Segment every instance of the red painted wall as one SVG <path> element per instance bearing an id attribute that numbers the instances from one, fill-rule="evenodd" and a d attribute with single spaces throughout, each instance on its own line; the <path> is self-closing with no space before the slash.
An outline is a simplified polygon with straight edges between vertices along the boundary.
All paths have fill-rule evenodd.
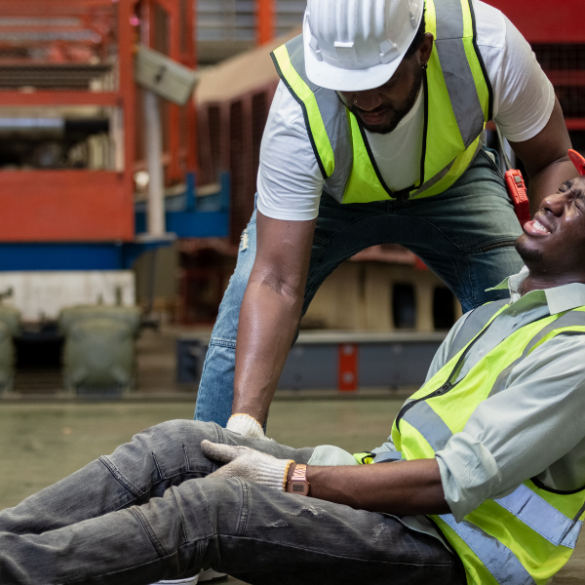
<path id="1" fill-rule="evenodd" d="M 3 211 L 0 215 L 0 241 L 6 242 L 105 241 L 117 240 L 132 241 L 134 237 L 134 208 L 132 200 L 132 191 L 125 182 L 124 175 L 113 172 L 101 171 L 74 170 L 70 171 L 0 171 L 0 201 Z"/>
<path id="2" fill-rule="evenodd" d="M 488 4 L 498 8 L 513 22 L 531 43 L 585 43 L 585 0 L 559 0 L 555 2 L 548 0 L 486 0 Z"/>

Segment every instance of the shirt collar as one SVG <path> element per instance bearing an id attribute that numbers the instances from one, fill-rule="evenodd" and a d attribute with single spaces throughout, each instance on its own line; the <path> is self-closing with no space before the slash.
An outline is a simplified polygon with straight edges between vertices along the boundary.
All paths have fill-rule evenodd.
<path id="1" fill-rule="evenodd" d="M 532 291 L 523 297 L 532 297 L 539 296 L 543 297 L 542 302 L 547 302 L 551 316 L 559 313 L 571 310 L 585 305 L 585 284 L 577 283 L 572 283 L 549 289 Z M 486 290 L 491 291 L 508 289 L 510 293 L 511 303 L 516 303 L 522 296 L 520 292 L 522 284 L 528 275 L 528 269 L 525 265 L 520 272 L 507 278 L 495 287 Z"/>

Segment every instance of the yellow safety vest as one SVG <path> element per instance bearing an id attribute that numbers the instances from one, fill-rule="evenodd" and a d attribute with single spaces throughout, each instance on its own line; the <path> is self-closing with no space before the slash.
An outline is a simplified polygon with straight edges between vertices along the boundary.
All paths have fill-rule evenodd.
<path id="1" fill-rule="evenodd" d="M 569 493 L 556 492 L 546 488 L 535 478 L 526 481 L 510 495 L 496 500 L 487 500 L 458 524 L 451 514 L 430 517 L 440 529 L 463 561 L 469 585 L 543 585 L 566 564 L 574 550 L 585 515 L 585 489 Z M 502 307 L 479 334 L 459 352 L 405 404 L 393 425 L 392 438 L 397 449 L 405 460 L 434 458 L 436 452 L 442 449 L 454 434 L 462 431 L 473 413 L 483 401 L 506 388 L 506 381 L 512 369 L 542 344 L 556 336 L 567 332 L 585 334 L 585 307 L 541 319 L 520 328 L 486 355 L 458 382 L 459 371 L 469 350 L 506 307 Z"/>
<path id="2" fill-rule="evenodd" d="M 412 187 L 395 193 L 386 185 L 371 153 L 366 133 L 356 118 L 341 104 L 336 92 L 318 87 L 306 77 L 302 36 L 297 37 L 273 52 L 273 60 L 280 76 L 302 108 L 310 140 L 325 181 L 324 189 L 341 203 L 362 203 L 392 199 L 429 197 L 443 192 L 454 184 L 468 168 L 481 147 L 481 135 L 492 115 L 492 90 L 476 40 L 476 28 L 472 0 L 425 0 L 426 31 L 434 35 L 435 43 L 424 79 L 424 128 L 419 180 Z"/>

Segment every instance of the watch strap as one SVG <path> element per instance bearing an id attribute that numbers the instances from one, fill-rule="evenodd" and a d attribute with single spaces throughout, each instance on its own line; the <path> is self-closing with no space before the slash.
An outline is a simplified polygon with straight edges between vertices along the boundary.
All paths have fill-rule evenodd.
<path id="1" fill-rule="evenodd" d="M 288 480 L 286 488 L 286 492 L 300 495 L 309 496 L 310 486 L 306 476 L 307 466 L 304 464 L 295 464 L 291 477 Z"/>

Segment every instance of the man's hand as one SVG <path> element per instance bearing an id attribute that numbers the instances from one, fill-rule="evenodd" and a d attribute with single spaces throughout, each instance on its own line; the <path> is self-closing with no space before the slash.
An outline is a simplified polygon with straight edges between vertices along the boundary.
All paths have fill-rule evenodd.
<path id="1" fill-rule="evenodd" d="M 207 477 L 228 479 L 236 477 L 266 486 L 280 492 L 285 492 L 288 470 L 295 461 L 279 459 L 247 447 L 212 443 L 205 439 L 201 444 L 202 452 L 210 459 L 226 464 Z"/>
<path id="2" fill-rule="evenodd" d="M 245 437 L 254 438 L 262 440 L 270 440 L 265 435 L 264 430 L 258 421 L 248 414 L 240 413 L 232 415 L 228 421 L 226 429 Z"/>

